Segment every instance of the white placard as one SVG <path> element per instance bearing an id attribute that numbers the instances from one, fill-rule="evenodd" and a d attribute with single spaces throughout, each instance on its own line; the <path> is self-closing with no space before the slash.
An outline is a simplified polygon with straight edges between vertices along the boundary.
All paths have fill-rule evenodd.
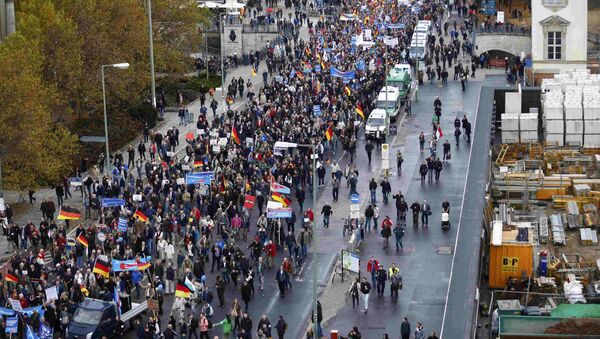
<path id="1" fill-rule="evenodd" d="M 53 300 L 58 300 L 58 294 L 56 286 L 52 286 L 50 287 L 45 289 L 46 297 L 46 301 L 49 302 Z"/>
<path id="2" fill-rule="evenodd" d="M 372 30 L 370 29 L 365 29 L 364 32 L 364 40 L 370 40 L 374 39 L 372 37 Z"/>
<path id="3" fill-rule="evenodd" d="M 497 23 L 504 23 L 505 20 L 504 13 L 503 11 L 497 11 Z"/>
<path id="4" fill-rule="evenodd" d="M 8 299 L 10 300 L 11 307 L 12 305 L 13 310 L 20 312 L 24 311 L 23 310 L 19 300 Z"/>
<path id="5" fill-rule="evenodd" d="M 382 159 L 382 169 L 386 170 L 390 169 L 390 166 L 389 159 Z"/>
<path id="6" fill-rule="evenodd" d="M 218 133 L 215 131 L 210 131 L 209 134 L 211 137 L 218 137 Z"/>
<path id="7" fill-rule="evenodd" d="M 197 135 L 203 135 L 205 134 L 204 129 L 197 129 Z"/>
<path id="8" fill-rule="evenodd" d="M 167 155 L 170 157 L 174 157 L 175 155 L 175 153 L 173 152 L 167 152 Z"/>
<path id="9" fill-rule="evenodd" d="M 134 194 L 132 198 L 133 198 L 133 201 L 142 201 L 142 194 Z"/>
<path id="10" fill-rule="evenodd" d="M 360 257 L 356 254 L 346 251 L 342 251 L 342 264 L 344 269 L 350 271 L 357 273 L 361 272 L 360 271 Z"/>
<path id="11" fill-rule="evenodd" d="M 218 153 L 220 153 L 221 149 L 221 146 L 219 145 L 213 145 L 212 148 L 213 152 Z"/>
<path id="12" fill-rule="evenodd" d="M 2 211 L 2 212 L 6 210 L 5 203 L 5 202 L 4 198 L 0 198 L 0 211 Z"/>
<path id="13" fill-rule="evenodd" d="M 187 154 L 184 158 L 184 162 L 186 162 L 186 164 L 189 160 L 190 158 Z"/>
<path id="14" fill-rule="evenodd" d="M 217 145 L 218 141 L 217 139 L 211 139 L 209 142 L 210 145 Z"/>
<path id="15" fill-rule="evenodd" d="M 182 165 L 182 170 L 187 171 L 189 171 L 191 169 L 190 165 L 186 164 Z"/>
<path id="16" fill-rule="evenodd" d="M 227 138 L 219 138 L 219 145 L 221 146 L 225 146 L 227 143 Z"/>
<path id="17" fill-rule="evenodd" d="M 185 178 L 177 178 L 177 184 L 182 185 L 186 184 L 185 183 Z"/>
<path id="18" fill-rule="evenodd" d="M 249 137 L 248 137 L 245 139 L 246 145 L 253 145 L 254 141 L 253 138 Z"/>

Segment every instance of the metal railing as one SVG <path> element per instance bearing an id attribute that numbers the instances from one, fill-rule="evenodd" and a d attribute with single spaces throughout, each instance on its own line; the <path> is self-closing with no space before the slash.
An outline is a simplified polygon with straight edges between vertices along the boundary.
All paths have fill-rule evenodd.
<path id="1" fill-rule="evenodd" d="M 497 27 L 489 27 L 483 28 L 479 27 L 477 30 L 477 35 L 507 35 L 526 36 L 531 35 L 531 30 L 530 28 L 503 26 Z"/>

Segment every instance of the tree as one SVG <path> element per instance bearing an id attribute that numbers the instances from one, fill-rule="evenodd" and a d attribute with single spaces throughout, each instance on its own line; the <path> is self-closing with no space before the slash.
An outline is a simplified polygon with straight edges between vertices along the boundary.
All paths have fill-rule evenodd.
<path id="1" fill-rule="evenodd" d="M 16 32 L 0 44 L 0 101 L 2 105 L 0 112 L 0 126 L 5 126 L 0 134 L 0 146 L 3 170 L 3 179 L 7 188 L 21 191 L 44 184 L 53 183 L 70 170 L 74 154 L 77 154 L 77 137 L 68 132 L 62 125 L 54 123 L 51 117 L 51 108 L 57 103 L 57 94 L 55 90 L 44 83 L 41 75 L 43 70 L 44 58 L 37 44 L 26 39 L 20 32 Z"/>

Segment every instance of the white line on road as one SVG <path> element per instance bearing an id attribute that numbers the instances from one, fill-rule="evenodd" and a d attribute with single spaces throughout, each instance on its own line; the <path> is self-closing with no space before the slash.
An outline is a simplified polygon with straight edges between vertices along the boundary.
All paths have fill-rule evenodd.
<path id="1" fill-rule="evenodd" d="M 463 192 L 463 198 L 461 204 L 461 209 L 457 228 L 457 232 L 455 241 L 452 261 L 447 291 L 442 322 L 440 332 L 440 339 L 443 339 L 444 327 L 448 305 L 448 301 L 453 275 L 454 265 L 456 260 L 457 246 L 460 234 L 460 230 L 461 226 L 464 207 L 465 197 L 470 169 L 470 165 L 472 157 L 473 145 L 474 144 L 470 143 L 470 149 L 468 162 L 467 167 Z M 478 98 L 477 103 L 475 107 L 477 108 L 472 131 L 474 136 L 476 130 L 476 126 L 478 118 L 478 111 L 479 103 L 481 95 L 481 88 Z"/>

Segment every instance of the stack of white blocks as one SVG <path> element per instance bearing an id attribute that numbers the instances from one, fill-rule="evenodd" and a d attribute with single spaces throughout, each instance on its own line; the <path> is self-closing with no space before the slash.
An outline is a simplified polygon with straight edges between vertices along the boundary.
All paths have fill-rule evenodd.
<path id="1" fill-rule="evenodd" d="M 519 122 L 520 138 L 521 142 L 531 142 L 538 143 L 538 113 L 521 113 L 519 117 Z"/>
<path id="2" fill-rule="evenodd" d="M 565 144 L 569 145 L 582 146 L 583 144 L 583 113 L 582 98 L 583 88 L 575 85 L 570 85 L 566 87 L 564 104 L 565 128 Z"/>
<path id="3" fill-rule="evenodd" d="M 515 143 L 520 142 L 522 138 L 520 134 L 520 126 L 521 104 L 521 93 L 517 92 L 507 92 L 505 95 L 505 113 L 503 113 L 501 117 L 502 134 L 502 143 Z"/>
<path id="4" fill-rule="evenodd" d="M 583 146 L 587 148 L 596 148 L 600 147 L 600 86 L 593 85 L 584 86 L 583 92 L 584 124 L 584 137 Z"/>
<path id="5" fill-rule="evenodd" d="M 561 90 L 554 90 L 544 94 L 543 97 L 544 119 L 544 124 L 546 132 L 546 141 L 552 143 L 558 143 L 559 147 L 564 145 L 565 124 L 564 121 L 564 111 L 563 106 L 564 96 Z"/>
<path id="6" fill-rule="evenodd" d="M 542 86 L 543 123 L 546 133 L 546 142 L 557 142 L 560 146 L 567 145 L 581 145 L 587 148 L 595 148 L 600 147 L 600 75 L 590 74 L 590 70 L 570 70 L 560 74 L 555 74 L 553 79 L 543 79 Z"/>

